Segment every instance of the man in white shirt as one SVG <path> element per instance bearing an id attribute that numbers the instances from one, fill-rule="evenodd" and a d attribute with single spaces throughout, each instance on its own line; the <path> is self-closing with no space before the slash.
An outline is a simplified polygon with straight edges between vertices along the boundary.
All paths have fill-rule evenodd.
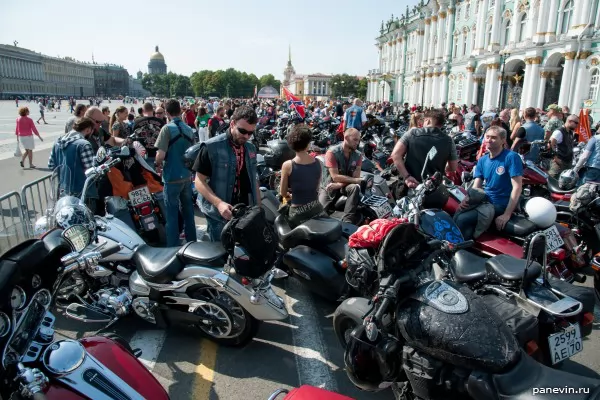
<path id="1" fill-rule="evenodd" d="M 48 124 L 45 119 L 44 113 L 45 111 L 45 107 L 42 101 L 40 100 L 38 103 L 40 113 L 40 117 L 37 121 L 38 125 L 40 122 L 38 121 L 43 120 L 44 122 L 44 124 Z"/>

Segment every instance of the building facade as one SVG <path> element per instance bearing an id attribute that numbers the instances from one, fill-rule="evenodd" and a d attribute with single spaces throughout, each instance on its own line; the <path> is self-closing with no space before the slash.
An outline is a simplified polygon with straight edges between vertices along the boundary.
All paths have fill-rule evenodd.
<path id="1" fill-rule="evenodd" d="M 74 60 L 68 57 L 62 58 L 49 57 L 14 45 L 0 45 L 0 99 L 6 99 L 18 96 L 22 97 L 41 96 L 59 96 L 66 97 L 73 96 L 80 97 L 94 95 L 94 79 L 92 65 Z"/>
<path id="2" fill-rule="evenodd" d="M 590 108 L 595 116 L 600 116 L 600 2 L 595 0 L 423 0 L 419 4 L 405 12 L 400 18 L 393 18 L 381 26 L 376 45 L 379 51 L 378 68 L 369 71 L 367 100 L 438 106 L 442 103 L 477 104 L 486 109 L 493 107 L 514 108 L 538 107 L 543 108 L 552 103 L 569 106 L 574 113 L 583 107 Z"/>
<path id="3" fill-rule="evenodd" d="M 296 73 L 291 61 L 291 49 L 288 60 L 288 62 L 283 74 L 284 76 L 281 87 L 281 92 L 283 92 L 283 87 L 287 88 L 291 92 L 300 98 L 307 101 L 318 100 L 327 100 L 331 95 L 331 82 L 332 76 L 319 73 L 305 75 Z"/>
<path id="4" fill-rule="evenodd" d="M 167 66 L 165 62 L 164 56 L 159 52 L 159 48 L 157 45 L 155 48 L 155 53 L 151 54 L 150 60 L 148 64 L 148 74 L 167 74 Z"/>
<path id="5" fill-rule="evenodd" d="M 121 96 L 127 96 L 129 92 L 129 75 L 127 71 L 124 67 L 116 65 L 104 64 L 106 65 L 94 65 L 94 73 L 95 91 L 96 95 L 101 97 L 108 96 L 112 97 Z"/>
<path id="6" fill-rule="evenodd" d="M 129 96 L 136 97 L 146 97 L 150 96 L 150 92 L 143 88 L 142 81 L 142 72 L 138 70 L 137 75 L 137 79 L 132 76 L 129 76 Z"/>

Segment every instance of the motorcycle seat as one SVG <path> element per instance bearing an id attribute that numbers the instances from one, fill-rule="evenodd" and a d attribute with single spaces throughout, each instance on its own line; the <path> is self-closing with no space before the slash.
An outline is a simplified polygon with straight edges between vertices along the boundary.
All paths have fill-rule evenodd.
<path id="1" fill-rule="evenodd" d="M 185 265 L 178 256 L 178 252 L 180 251 L 181 247 L 157 248 L 147 245 L 143 245 L 137 248 L 133 256 L 133 260 L 137 266 L 137 270 L 141 277 L 148 282 L 161 284 L 166 283 L 170 283 L 183 269 Z"/>
<path id="2" fill-rule="evenodd" d="M 570 194 L 575 192 L 576 188 L 565 190 L 561 189 L 559 186 L 558 180 L 552 177 L 553 176 L 548 176 L 547 181 L 547 185 L 549 190 L 554 193 L 559 194 Z"/>
<path id="3" fill-rule="evenodd" d="M 512 400 L 547 399 L 554 399 L 558 397 L 562 399 L 600 399 L 600 382 L 596 379 L 573 374 L 545 366 L 536 361 L 528 355 L 521 351 L 519 360 L 515 366 L 508 371 L 501 374 L 495 374 L 491 376 L 496 390 L 497 398 Z M 535 393 L 532 388 L 564 388 L 566 383 L 571 388 L 575 388 L 575 394 L 563 394 L 559 396 L 551 390 L 543 392 Z M 586 393 L 582 390 L 580 394 L 576 394 L 579 388 L 587 388 Z"/>
<path id="4" fill-rule="evenodd" d="M 453 257 L 450 265 L 456 282 L 462 283 L 478 281 L 486 277 L 487 273 L 486 268 L 486 259 L 478 256 L 465 250 L 459 250 Z"/>
<path id="5" fill-rule="evenodd" d="M 534 261 L 530 265 L 527 270 L 527 277 L 523 276 L 527 261 L 523 259 L 519 259 L 505 254 L 500 254 L 486 260 L 485 264 L 488 278 L 490 281 L 497 282 L 504 285 L 512 286 L 519 283 L 524 278 L 526 282 L 530 282 L 536 279 L 541 274 L 542 268 L 540 264 Z"/>
<path id="6" fill-rule="evenodd" d="M 226 251 L 220 242 L 189 242 L 182 247 L 178 253 L 179 257 L 184 264 L 199 264 L 207 266 L 223 267 L 226 261 Z"/>
<path id="7" fill-rule="evenodd" d="M 347 198 L 347 196 L 342 195 L 336 200 L 333 208 L 338 211 L 342 211 L 344 210 Z"/>
<path id="8" fill-rule="evenodd" d="M 319 217 L 311 219 L 298 226 L 293 229 L 289 226 L 287 219 L 283 215 L 279 215 L 275 220 L 275 228 L 281 244 L 286 250 L 308 242 L 317 242 L 320 244 L 329 244 L 338 240 L 342 235 L 342 226 L 341 222 L 335 219 L 327 217 Z"/>
<path id="9" fill-rule="evenodd" d="M 506 224 L 502 231 L 502 232 L 512 236 L 524 237 L 529 235 L 537 230 L 537 226 L 533 222 L 522 216 L 516 215 L 513 214 Z"/>

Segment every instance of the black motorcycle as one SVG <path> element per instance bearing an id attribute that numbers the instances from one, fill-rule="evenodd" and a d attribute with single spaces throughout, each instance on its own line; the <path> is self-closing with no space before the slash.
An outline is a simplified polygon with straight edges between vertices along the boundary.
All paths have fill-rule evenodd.
<path id="1" fill-rule="evenodd" d="M 378 264 L 379 288 L 371 300 L 360 298 L 348 299 L 337 308 L 336 314 L 359 316 L 363 323 L 350 331 L 340 331 L 334 319 L 335 332 L 346 340 L 344 359 L 346 372 L 353 384 L 363 390 L 376 391 L 391 387 L 397 399 L 498 399 L 553 398 L 555 392 L 547 388 L 573 390 L 575 395 L 567 398 L 588 399 L 600 399 L 600 381 L 555 370 L 538 363 L 521 349 L 511 330 L 490 305 L 466 286 L 445 280 L 436 280 L 432 270 L 432 262 L 440 251 L 451 252 L 460 250 L 462 246 L 439 240 L 432 240 L 420 231 L 414 223 L 400 224 L 390 232 L 382 244 Z"/>

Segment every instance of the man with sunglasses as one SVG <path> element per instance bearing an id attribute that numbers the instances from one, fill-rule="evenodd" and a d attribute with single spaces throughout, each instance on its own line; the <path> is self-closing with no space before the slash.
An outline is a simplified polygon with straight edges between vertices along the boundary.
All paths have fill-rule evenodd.
<path id="1" fill-rule="evenodd" d="M 555 130 L 550 137 L 550 145 L 556 154 L 550 164 L 549 175 L 556 179 L 560 176 L 561 172 L 571 167 L 573 156 L 573 152 L 574 132 L 577 128 L 579 123 L 579 119 L 577 115 L 571 114 L 566 120 L 565 125 Z"/>
<path id="2" fill-rule="evenodd" d="M 220 241 L 221 232 L 227 221 L 232 218 L 232 206 L 241 203 L 251 206 L 260 205 L 260 198 L 256 167 L 257 163 L 256 155 L 257 151 L 255 146 L 248 141 L 255 130 L 258 119 L 257 115 L 253 108 L 245 105 L 236 108 L 231 118 L 228 129 L 222 134 L 213 137 L 201 144 L 198 156 L 192 169 L 196 172 L 195 184 L 199 197 L 201 210 L 206 218 L 209 236 L 211 241 Z"/>

